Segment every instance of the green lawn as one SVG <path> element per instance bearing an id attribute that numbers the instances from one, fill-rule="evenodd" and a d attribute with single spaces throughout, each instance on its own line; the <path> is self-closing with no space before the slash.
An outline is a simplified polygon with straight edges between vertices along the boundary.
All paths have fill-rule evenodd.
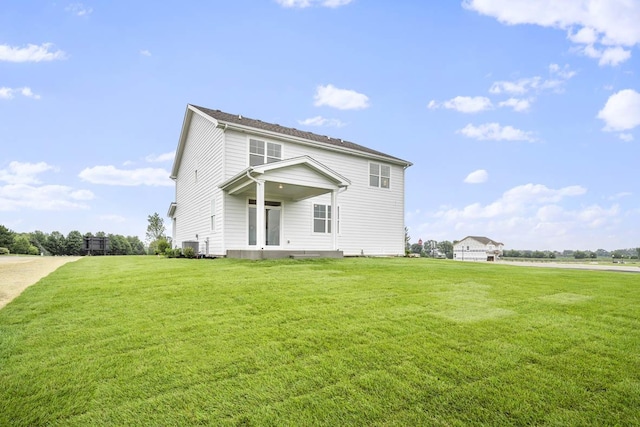
<path id="1" fill-rule="evenodd" d="M 88 257 L 60 268 L 0 311 L 0 425 L 32 426 L 45 425 L 200 425 L 427 425 L 440 426 L 485 425 L 640 425 L 640 274 L 532 268 L 422 259 L 375 259 L 251 261 L 166 259 L 154 257 Z"/>

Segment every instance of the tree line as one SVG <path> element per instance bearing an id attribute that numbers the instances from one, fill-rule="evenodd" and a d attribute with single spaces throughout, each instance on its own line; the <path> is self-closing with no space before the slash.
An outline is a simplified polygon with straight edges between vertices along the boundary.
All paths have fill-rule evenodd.
<path id="1" fill-rule="evenodd" d="M 414 254 L 422 257 L 443 258 L 453 259 L 453 243 L 447 240 L 443 241 L 427 240 L 424 244 L 421 240 L 417 243 L 410 244 L 411 238 L 408 233 L 408 228 L 405 226 L 405 255 Z"/>
<path id="2" fill-rule="evenodd" d="M 555 259 L 559 257 L 565 258 L 586 259 L 606 258 L 617 259 L 640 259 L 640 247 L 636 248 L 618 249 L 612 251 L 601 249 L 595 251 L 585 250 L 567 250 L 561 251 L 504 249 L 502 256 L 504 258 L 522 258 L 545 259 Z M 424 242 L 420 239 L 418 243 L 411 243 L 407 227 L 405 227 L 405 255 L 416 254 L 423 257 L 446 258 L 453 259 L 453 245 L 458 242 L 428 240 Z"/>
<path id="3" fill-rule="evenodd" d="M 60 256 L 75 256 L 86 255 L 84 237 L 107 237 L 109 242 L 106 255 L 139 255 L 163 253 L 167 247 L 171 247 L 170 240 L 165 234 L 164 222 L 157 212 L 148 216 L 148 223 L 146 237 L 150 243 L 148 247 L 136 236 L 125 236 L 101 231 L 94 234 L 90 232 L 85 233 L 75 230 L 69 232 L 66 236 L 58 231 L 47 233 L 38 230 L 33 232 L 23 233 L 17 233 L 0 224 L 0 255 L 9 254 Z"/>
<path id="4" fill-rule="evenodd" d="M 58 231 L 47 233 L 37 230 L 33 232 L 21 233 L 14 232 L 3 225 L 0 225 L 0 254 L 4 253 L 57 256 L 72 256 L 87 255 L 84 246 L 84 237 L 109 237 L 109 249 L 107 255 L 147 255 L 147 249 L 142 241 L 136 236 L 126 236 L 115 234 L 108 234 L 101 231 L 94 234 L 90 232 L 85 233 L 75 230 L 69 232 L 66 236 Z"/>
<path id="5" fill-rule="evenodd" d="M 609 251 L 602 249 L 597 249 L 596 251 L 586 250 L 571 250 L 555 251 L 523 250 L 503 250 L 503 257 L 520 258 L 553 259 L 561 257 L 562 258 L 587 259 L 607 258 L 618 259 L 638 259 L 640 256 L 640 248 L 630 248 L 626 249 L 618 249 L 613 251 Z"/>

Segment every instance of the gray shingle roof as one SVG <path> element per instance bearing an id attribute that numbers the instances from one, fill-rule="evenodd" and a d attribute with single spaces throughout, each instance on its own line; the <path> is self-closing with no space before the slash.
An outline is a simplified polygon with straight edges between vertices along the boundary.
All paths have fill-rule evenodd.
<path id="1" fill-rule="evenodd" d="M 357 151 L 378 156 L 385 157 L 391 160 L 405 163 L 410 166 L 411 162 L 371 149 L 355 143 L 336 138 L 321 135 L 275 124 L 269 123 L 235 114 L 226 113 L 219 110 L 214 110 L 194 105 L 190 105 L 217 120 L 224 123 L 235 124 L 272 132 L 308 140 L 328 145 Z"/>
<path id="2" fill-rule="evenodd" d="M 494 240 L 488 238 L 483 236 L 468 236 L 461 240 L 463 240 L 467 238 L 470 238 L 475 240 L 485 245 L 489 244 L 490 243 L 496 245 L 500 245 L 504 243 L 494 241 Z"/>

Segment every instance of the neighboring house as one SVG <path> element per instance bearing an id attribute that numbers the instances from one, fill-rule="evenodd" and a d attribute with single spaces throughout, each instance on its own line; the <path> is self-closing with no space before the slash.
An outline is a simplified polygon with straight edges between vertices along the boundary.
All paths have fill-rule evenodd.
<path id="1" fill-rule="evenodd" d="M 497 261 L 502 254 L 504 244 L 485 237 L 477 236 L 468 236 L 454 244 L 453 249 L 453 260 L 470 261 Z"/>
<path id="2" fill-rule="evenodd" d="M 193 246 L 202 256 L 224 256 L 256 259 L 290 256 L 399 256 L 404 254 L 404 194 L 405 168 L 412 166 L 410 162 L 346 141 L 188 104 L 171 174 L 176 184 L 175 202 L 171 203 L 168 214 L 172 221 L 172 239 L 175 247 Z"/>

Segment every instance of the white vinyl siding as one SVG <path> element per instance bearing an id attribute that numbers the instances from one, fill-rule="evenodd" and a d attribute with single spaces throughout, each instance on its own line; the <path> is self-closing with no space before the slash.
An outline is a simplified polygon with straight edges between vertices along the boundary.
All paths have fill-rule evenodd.
<path id="1" fill-rule="evenodd" d="M 173 247 L 181 247 L 183 241 L 199 241 L 199 252 L 206 253 L 206 242 L 209 238 L 209 253 L 218 255 L 223 253 L 223 234 L 213 232 L 211 218 L 213 213 L 216 217 L 220 212 L 220 203 L 214 203 L 223 194 L 216 184 L 222 181 L 223 175 L 223 159 L 219 156 L 211 156 L 211 152 L 222 152 L 224 139 L 224 134 L 220 129 L 216 129 L 213 123 L 195 112 L 188 127 L 184 150 L 176 182 L 176 204 L 180 208 L 176 209 Z"/>
<path id="2" fill-rule="evenodd" d="M 330 151 L 319 148 L 290 143 L 285 146 L 288 159 L 305 155 L 314 159 L 350 180 L 351 184 L 346 190 L 338 193 L 338 206 L 341 210 L 337 247 L 347 255 L 393 255 L 402 256 L 404 252 L 404 166 L 390 164 L 390 180 L 393 184 L 389 191 L 381 191 L 377 188 L 370 187 L 368 173 L 370 160 L 365 157 Z M 307 248 L 311 244 L 313 249 L 331 249 L 330 235 L 312 232 L 313 226 L 312 206 L 307 205 L 306 218 L 306 228 L 291 230 L 289 222 L 284 222 L 289 237 L 294 230 L 295 232 L 290 241 L 298 243 L 301 239 L 306 239 Z M 331 205 L 331 196 L 329 194 L 310 199 L 311 203 Z M 303 237 L 306 230 L 307 237 Z"/>
<path id="3" fill-rule="evenodd" d="M 210 219 L 211 231 L 215 233 L 216 231 L 216 206 L 215 199 L 211 200 L 210 213 Z"/>
<path id="4" fill-rule="evenodd" d="M 318 187 L 330 189 L 335 187 L 335 184 L 327 178 L 323 176 L 318 176 L 318 174 L 307 167 L 302 165 L 296 165 L 285 168 L 279 169 L 268 171 L 265 175 L 269 177 L 269 179 L 277 182 L 288 183 L 313 187 Z"/>

